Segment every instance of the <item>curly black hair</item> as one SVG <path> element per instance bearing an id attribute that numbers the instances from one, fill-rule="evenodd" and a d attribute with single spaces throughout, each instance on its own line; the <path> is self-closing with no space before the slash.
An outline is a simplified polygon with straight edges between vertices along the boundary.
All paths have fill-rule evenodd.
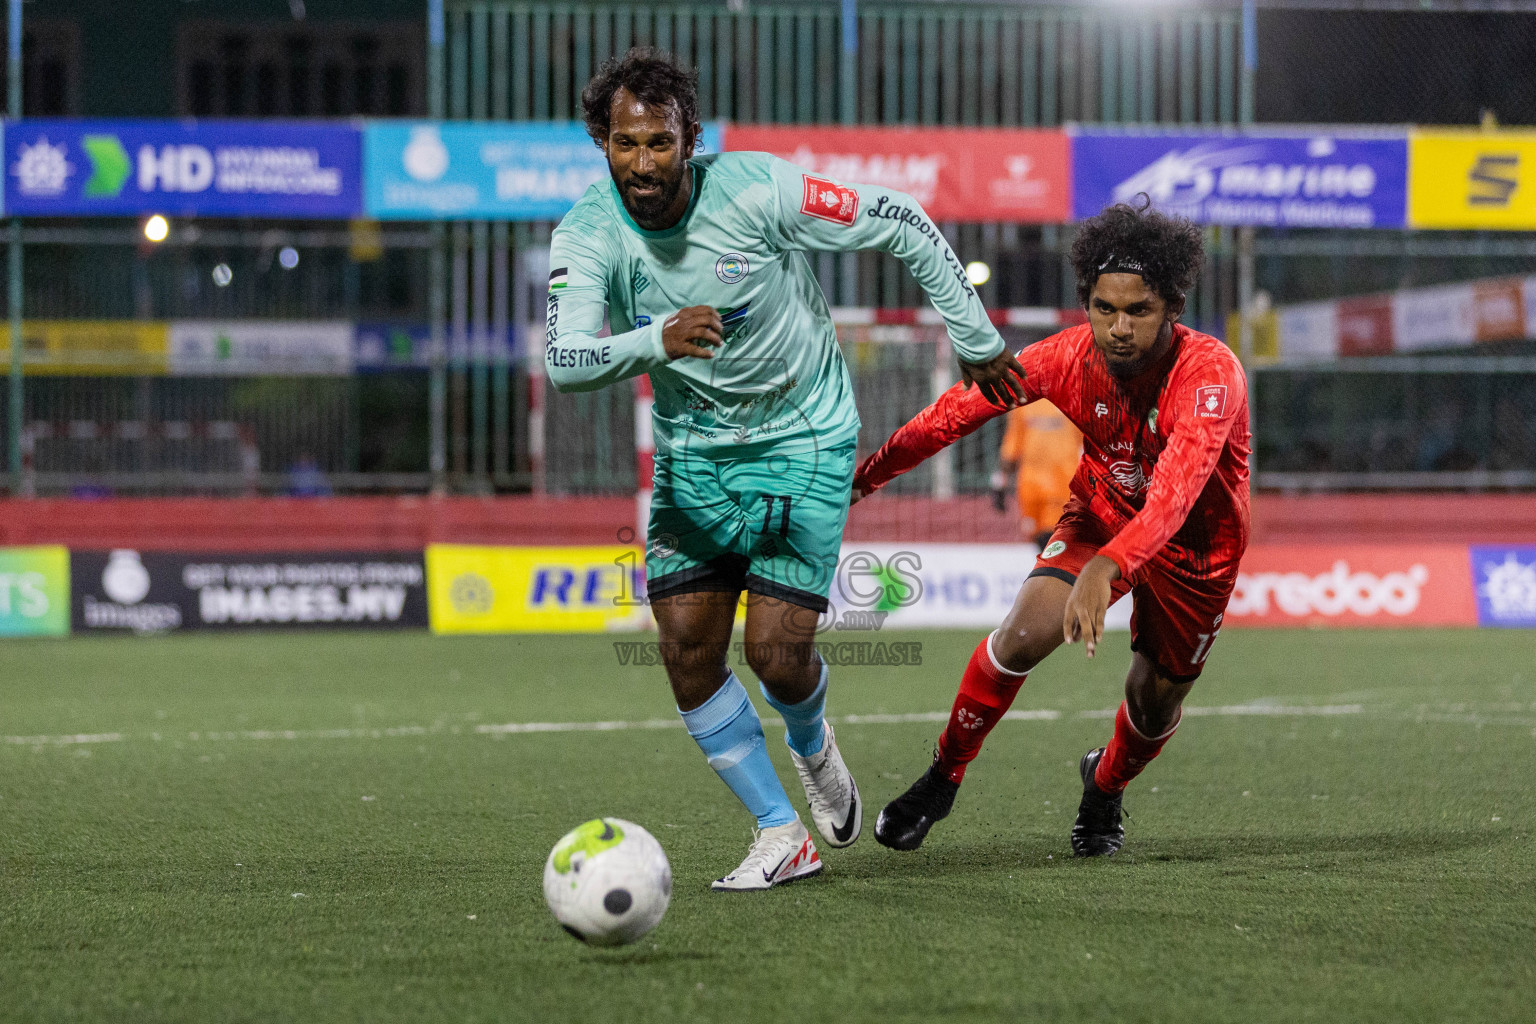
<path id="1" fill-rule="evenodd" d="M 649 106 L 663 108 L 672 102 L 677 104 L 685 136 L 684 144 L 694 142 L 692 127 L 698 122 L 697 73 L 666 52 L 649 47 L 633 47 L 622 58 L 613 57 L 603 62 L 595 75 L 582 92 L 581 100 L 586 130 L 599 147 L 608 140 L 613 95 L 622 87 Z"/>
<path id="2" fill-rule="evenodd" d="M 1071 246 L 1070 259 L 1076 278 L 1079 304 L 1086 308 L 1095 283 L 1108 262 L 1132 261 L 1146 268 L 1141 275 L 1149 287 L 1171 306 L 1181 303 L 1196 280 L 1204 260 L 1203 238 L 1200 229 L 1184 218 L 1166 215 L 1151 209 L 1150 199 L 1143 193 L 1139 198 L 1146 201 L 1138 205 L 1122 203 L 1111 206 L 1081 224 Z"/>

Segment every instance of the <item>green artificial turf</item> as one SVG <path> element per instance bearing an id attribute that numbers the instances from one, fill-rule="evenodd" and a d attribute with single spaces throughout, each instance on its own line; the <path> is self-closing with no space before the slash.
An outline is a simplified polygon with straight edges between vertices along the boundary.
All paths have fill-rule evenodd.
<path id="1" fill-rule="evenodd" d="M 864 837 L 851 850 L 823 850 L 824 876 L 760 895 L 714 895 L 706 883 L 736 865 L 750 840 L 749 822 L 680 728 L 509 734 L 476 730 L 501 723 L 635 721 L 675 717 L 660 668 L 621 667 L 609 637 L 445 638 L 403 634 L 192 636 L 0 643 L 0 1019 L 35 1021 L 912 1021 L 951 1020 L 1264 1021 L 1530 1020 L 1536 992 L 1536 756 L 1536 644 L 1528 633 L 1459 631 L 1225 632 L 1189 702 L 1203 708 L 1264 703 L 1279 714 L 1196 714 L 1127 794 L 1128 844 L 1113 860 L 1072 861 L 1067 839 L 1078 797 L 1077 758 L 1107 738 L 1128 655 L 1120 633 L 1093 663 L 1067 648 L 1034 673 L 1015 706 L 1058 716 L 999 724 L 961 791 L 955 812 L 916 854 L 894 854 L 873 841 L 874 815 L 925 768 L 937 723 L 839 724 L 839 740 L 868 805 Z M 539 881 L 549 846 L 575 823 L 604 813 L 641 822 L 666 846 L 676 879 L 672 905 L 658 929 L 631 948 L 584 948 L 560 931 L 544 908 Z M 944 711 L 976 634 L 916 633 L 878 639 L 922 642 L 922 666 L 834 669 L 829 712 L 835 716 Z M 796 805 L 804 803 L 775 728 L 769 744 Z"/>

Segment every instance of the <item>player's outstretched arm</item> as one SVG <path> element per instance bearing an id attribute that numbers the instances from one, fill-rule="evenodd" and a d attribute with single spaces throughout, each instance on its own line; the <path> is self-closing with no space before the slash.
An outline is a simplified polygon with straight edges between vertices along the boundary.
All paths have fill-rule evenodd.
<path id="1" fill-rule="evenodd" d="M 606 282 L 609 277 L 604 253 L 581 242 L 578 231 L 558 227 L 551 244 L 549 289 L 546 310 L 545 370 L 551 382 L 561 392 L 591 391 L 652 370 L 669 362 L 661 323 L 650 323 L 630 331 L 600 337 L 607 308 Z"/>
<path id="2" fill-rule="evenodd" d="M 844 184 L 806 171 L 786 161 L 772 158 L 769 167 L 774 180 L 776 205 L 769 211 L 778 243 L 785 248 L 829 252 L 868 250 L 887 251 L 904 262 L 943 318 L 958 358 L 973 367 L 989 367 L 999 356 L 1006 355 L 1004 341 L 991 322 L 962 265 L 936 225 L 913 198 L 901 192 L 877 186 Z M 973 378 L 995 397 L 1000 396 L 993 383 L 1002 381 L 1003 369 L 973 371 Z M 1017 366 L 1009 355 L 1002 364 Z"/>
<path id="3" fill-rule="evenodd" d="M 1027 401 L 1024 394 L 1024 370 L 1013 353 L 1005 349 L 988 362 L 977 364 L 960 360 L 962 383 L 966 386 L 976 385 L 990 403 L 1011 406 L 1021 405 Z"/>
<path id="4" fill-rule="evenodd" d="M 960 438 L 973 432 L 987 421 L 1008 411 L 1009 405 L 989 402 L 979 389 L 971 389 L 958 383 L 896 431 L 877 452 L 865 459 L 856 471 L 853 487 L 854 501 L 867 495 L 899 475 L 908 471 Z"/>

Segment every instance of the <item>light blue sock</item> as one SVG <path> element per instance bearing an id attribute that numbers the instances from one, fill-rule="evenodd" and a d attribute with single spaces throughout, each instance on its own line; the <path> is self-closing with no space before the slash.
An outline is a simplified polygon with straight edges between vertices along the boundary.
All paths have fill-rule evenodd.
<path id="1" fill-rule="evenodd" d="M 794 752 L 802 757 L 808 757 L 821 751 L 825 740 L 824 714 L 828 677 L 828 664 L 823 659 L 821 663 L 819 683 L 811 695 L 798 704 L 786 704 L 774 698 L 760 682 L 760 687 L 767 702 L 782 715 L 786 727 L 786 743 Z"/>
<path id="2" fill-rule="evenodd" d="M 796 819 L 796 814 L 775 771 L 767 751 L 760 719 L 739 679 L 732 671 L 724 684 L 709 700 L 696 709 L 680 713 L 688 732 L 705 754 L 711 767 L 756 818 L 759 829 L 787 824 Z"/>

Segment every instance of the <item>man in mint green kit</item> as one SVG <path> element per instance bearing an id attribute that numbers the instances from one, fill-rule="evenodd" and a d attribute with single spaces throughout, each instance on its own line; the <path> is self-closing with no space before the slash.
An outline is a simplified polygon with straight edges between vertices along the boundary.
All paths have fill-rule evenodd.
<path id="1" fill-rule="evenodd" d="M 695 76 L 665 55 L 640 48 L 604 64 L 581 97 L 588 131 L 608 158 L 612 180 L 593 185 L 555 230 L 551 245 L 545 360 L 547 376 L 562 391 L 592 390 L 647 372 L 652 380 L 656 460 L 646 559 L 647 587 L 678 712 L 711 766 L 757 820 L 754 842 L 742 865 L 712 884 L 719 891 L 761 890 L 822 871 L 820 856 L 774 771 L 756 710 L 726 659 L 738 599 L 747 591 L 745 654 L 766 699 L 786 721 L 786 740 L 819 833 L 829 846 L 850 846 L 861 830 L 863 806 L 824 713 L 828 673 L 814 646 L 816 622 L 826 607 L 848 509 L 859 418 L 827 306 L 804 252 L 880 249 L 902 258 L 945 319 L 965 377 L 1000 402 L 1023 396 L 1018 371 L 948 244 L 911 197 L 888 189 L 837 183 L 760 152 L 692 156 L 699 133 Z"/>

